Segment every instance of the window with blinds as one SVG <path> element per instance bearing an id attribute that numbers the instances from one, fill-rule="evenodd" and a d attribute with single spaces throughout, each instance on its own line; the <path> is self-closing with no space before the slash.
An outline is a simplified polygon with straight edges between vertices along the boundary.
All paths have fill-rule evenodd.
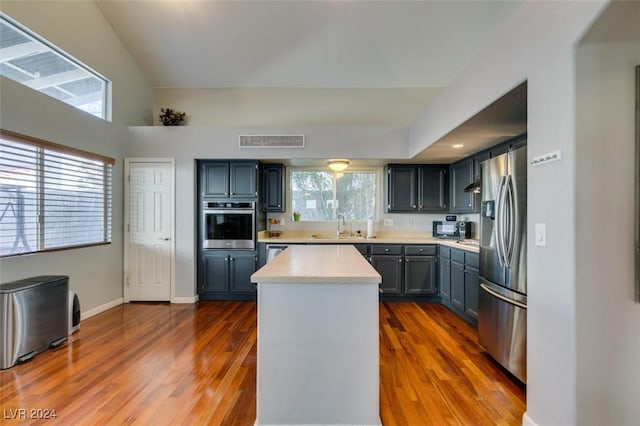
<path id="1" fill-rule="evenodd" d="M 10 256 L 36 252 L 110 243 L 112 230 L 112 175 L 113 159 L 7 131 L 0 129 L 0 256 Z"/>

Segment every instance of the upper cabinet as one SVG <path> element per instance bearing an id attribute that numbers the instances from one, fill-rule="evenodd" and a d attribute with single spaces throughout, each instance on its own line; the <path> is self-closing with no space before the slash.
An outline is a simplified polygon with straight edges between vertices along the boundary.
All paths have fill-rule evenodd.
<path id="1" fill-rule="evenodd" d="M 476 182 L 481 182 L 481 163 L 486 160 L 489 159 L 489 153 L 486 151 L 480 153 L 473 156 L 473 160 L 474 174 L 473 181 Z"/>
<path id="2" fill-rule="evenodd" d="M 264 164 L 262 167 L 262 173 L 261 194 L 262 210 L 266 212 L 285 212 L 285 167 L 281 164 Z"/>
<path id="3" fill-rule="evenodd" d="M 387 213 L 423 213 L 446 212 L 448 208 L 448 166 L 444 165 L 388 165 L 386 174 L 387 184 Z"/>
<path id="4" fill-rule="evenodd" d="M 218 198 L 255 198 L 257 195 L 257 170 L 258 164 L 254 161 L 207 161 L 201 163 L 201 189 L 203 197 Z"/>
<path id="5" fill-rule="evenodd" d="M 450 196 L 451 206 L 450 211 L 453 213 L 471 213 L 476 211 L 476 202 L 478 197 L 474 193 L 463 191 L 467 186 L 475 181 L 474 172 L 474 159 L 471 157 L 451 165 L 451 175 Z"/>

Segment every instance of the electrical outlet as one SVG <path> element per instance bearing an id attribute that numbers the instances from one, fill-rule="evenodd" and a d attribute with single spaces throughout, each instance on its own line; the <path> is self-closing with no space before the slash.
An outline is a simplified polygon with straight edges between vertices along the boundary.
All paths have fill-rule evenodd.
<path id="1" fill-rule="evenodd" d="M 285 220 L 284 218 L 280 218 L 279 221 L 279 225 L 283 225 L 285 224 Z"/>
<path id="2" fill-rule="evenodd" d="M 384 226 L 386 227 L 390 227 L 394 226 L 393 221 L 393 219 L 384 219 Z"/>

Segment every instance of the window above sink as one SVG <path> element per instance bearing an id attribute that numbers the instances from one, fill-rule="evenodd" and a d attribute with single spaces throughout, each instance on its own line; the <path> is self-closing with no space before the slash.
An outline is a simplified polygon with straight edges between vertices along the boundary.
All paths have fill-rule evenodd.
<path id="1" fill-rule="evenodd" d="M 359 220 L 363 221 L 376 216 L 377 202 L 377 195 L 378 171 L 374 169 L 333 172 L 325 170 L 302 168 L 291 169 L 290 180 L 292 211 L 300 214 L 300 221 L 336 221 L 340 213 L 348 221 Z"/>

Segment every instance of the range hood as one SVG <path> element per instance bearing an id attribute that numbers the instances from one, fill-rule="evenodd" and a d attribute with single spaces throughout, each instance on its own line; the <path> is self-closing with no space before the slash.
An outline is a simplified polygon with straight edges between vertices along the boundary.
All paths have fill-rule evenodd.
<path id="1" fill-rule="evenodd" d="M 470 184 L 464 188 L 464 192 L 471 193 L 480 193 L 481 191 L 481 182 L 479 181 L 477 181 Z"/>

